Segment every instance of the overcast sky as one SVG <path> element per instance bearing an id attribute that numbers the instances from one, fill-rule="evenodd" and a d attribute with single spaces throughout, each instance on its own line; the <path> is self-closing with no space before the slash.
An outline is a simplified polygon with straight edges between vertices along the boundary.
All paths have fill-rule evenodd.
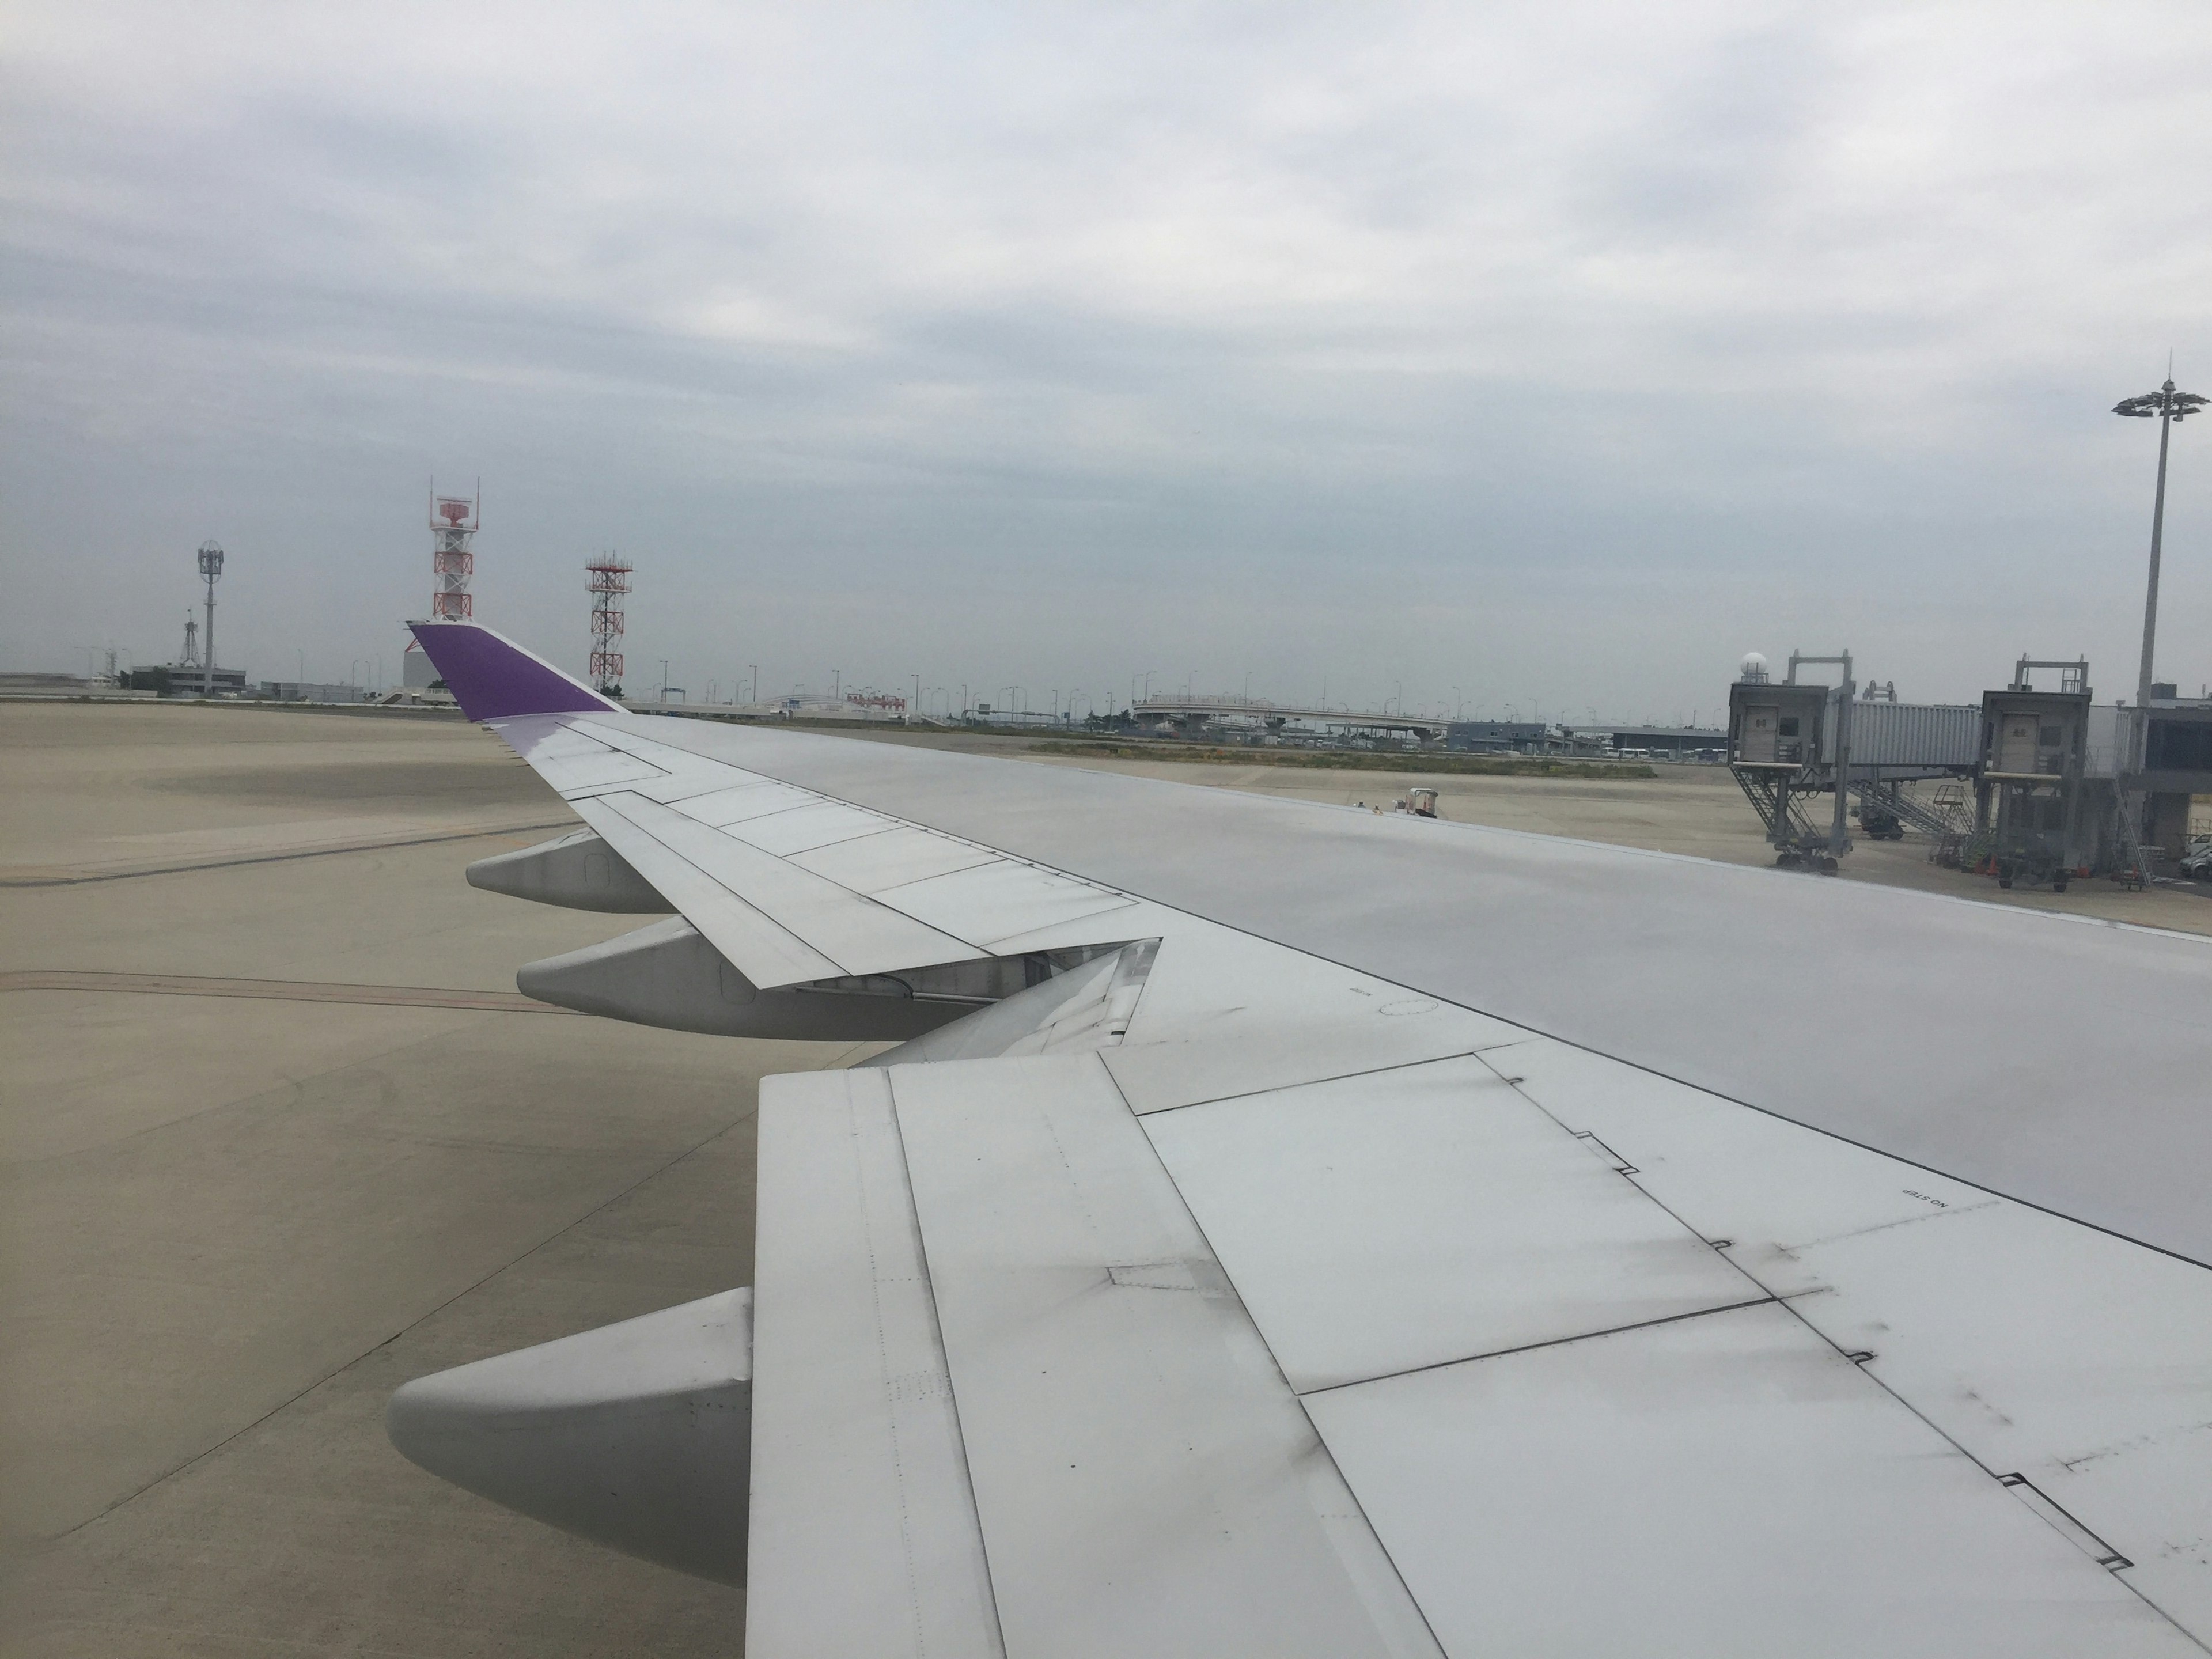
<path id="1" fill-rule="evenodd" d="M 333 678 L 380 653 L 388 676 L 430 589 L 426 489 L 484 481 L 476 614 L 580 672 L 587 645 L 582 562 L 611 547 L 634 561 L 629 685 L 731 684 L 757 662 L 763 690 L 855 683 L 1126 702 L 1132 678 L 1331 701 L 1663 719 L 1713 711 L 1742 651 L 1848 648 L 1908 700 L 1972 697 L 2021 654 L 2089 656 L 2100 698 L 2133 694 L 2157 428 L 2107 411 L 2164 377 L 2212 394 L 2212 9 L 2173 4 L 1317 6 L 226 6 L 17 0 L 4 38 L 6 433 L 0 448 L 1 668 L 75 667 L 110 642 L 142 664 L 175 654 L 203 538 L 225 545 L 219 655 L 259 678 Z M 2159 670 L 2191 691 L 2212 677 L 2212 417 L 2176 429 Z"/>

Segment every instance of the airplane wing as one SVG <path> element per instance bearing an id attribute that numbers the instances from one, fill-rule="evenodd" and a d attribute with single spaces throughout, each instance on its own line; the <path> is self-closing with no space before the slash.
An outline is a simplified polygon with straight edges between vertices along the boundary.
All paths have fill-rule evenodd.
<path id="1" fill-rule="evenodd" d="M 556 903 L 673 915 L 518 976 L 533 995 L 623 1018 L 737 1034 L 872 1038 L 898 1045 L 850 1070 L 772 1078 L 762 1086 L 756 1284 L 747 1289 L 409 1383 L 391 1405 L 394 1442 L 434 1472 L 586 1537 L 747 1588 L 748 1654 L 2188 1654 L 2212 1647 L 2212 1283 L 2201 1196 L 2212 1139 L 2212 943 L 1836 883 L 994 760 L 628 714 L 483 628 L 416 625 L 448 685 L 574 805 L 590 831 L 471 867 L 477 884 Z"/>

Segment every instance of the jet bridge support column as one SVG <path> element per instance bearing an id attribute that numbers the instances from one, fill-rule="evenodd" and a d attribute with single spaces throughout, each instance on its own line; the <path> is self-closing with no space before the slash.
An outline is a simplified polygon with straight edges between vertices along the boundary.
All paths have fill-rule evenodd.
<path id="1" fill-rule="evenodd" d="M 1825 757 L 1834 788 L 1834 807 L 1826 849 L 1832 858 L 1850 851 L 1848 828 L 1850 718 L 1855 690 L 1850 654 L 1847 650 L 1832 657 L 1791 653 L 1785 684 L 1795 687 L 1797 670 L 1802 665 L 1833 665 L 1841 667 L 1841 683 L 1828 694 L 1832 708 L 1828 718 Z"/>

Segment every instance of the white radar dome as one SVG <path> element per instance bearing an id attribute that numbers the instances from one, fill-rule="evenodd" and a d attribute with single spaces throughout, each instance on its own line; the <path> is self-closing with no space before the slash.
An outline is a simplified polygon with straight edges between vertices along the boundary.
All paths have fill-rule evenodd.
<path id="1" fill-rule="evenodd" d="M 1763 653 L 1755 651 L 1746 653 L 1741 662 L 1739 679 L 1748 682 L 1765 681 L 1768 677 L 1768 663 Z"/>

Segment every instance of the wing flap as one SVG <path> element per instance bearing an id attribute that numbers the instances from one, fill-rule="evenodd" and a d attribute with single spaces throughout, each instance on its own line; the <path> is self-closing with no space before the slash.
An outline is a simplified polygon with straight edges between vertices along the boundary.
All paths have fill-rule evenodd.
<path id="1" fill-rule="evenodd" d="M 1739 1304 L 1768 1294 L 1474 1058 L 1401 1068 L 1149 1115 L 1143 1126 L 1293 1385 L 1302 1391 Z"/>
<path id="2" fill-rule="evenodd" d="M 813 793 L 769 780 L 738 774 L 736 783 L 719 781 L 715 788 L 684 798 L 677 806 L 679 812 L 709 828 L 721 829 L 819 802 L 823 798 Z"/>
<path id="3" fill-rule="evenodd" d="M 503 738 L 564 799 L 610 787 L 641 785 L 667 777 L 667 769 L 608 744 L 558 717 L 545 716 L 507 720 L 500 727 Z"/>
<path id="4" fill-rule="evenodd" d="M 975 844 L 910 826 L 893 824 L 875 835 L 837 842 L 793 856 L 793 862 L 860 893 L 873 895 L 915 882 L 994 861 L 1000 855 Z"/>
<path id="5" fill-rule="evenodd" d="M 983 953 L 969 942 L 932 927 L 752 845 L 702 824 L 676 809 L 628 794 L 599 796 L 592 804 L 599 812 L 625 825 L 631 839 L 653 843 L 642 860 L 594 817 L 591 820 L 662 892 L 684 907 L 648 865 L 678 860 L 732 896 L 766 916 L 833 967 L 802 976 L 860 975 L 971 959 Z M 772 975 L 763 979 L 740 952 L 771 957 L 757 944 L 753 930 L 745 930 L 726 948 L 707 918 L 684 912 L 748 977 L 762 987 L 790 982 L 789 969 L 763 965 Z"/>
<path id="6" fill-rule="evenodd" d="M 1057 926 L 1097 917 L 1134 904 L 1133 900 L 1085 881 L 1002 856 L 989 862 L 880 890 L 877 898 L 932 927 L 961 928 L 979 945 L 995 946 Z"/>
<path id="7" fill-rule="evenodd" d="M 2022 1478 L 2124 1559 L 2126 1582 L 2201 1638 L 2212 1630 L 2212 1271 L 1568 1045 L 1540 1039 L 1494 1057 L 1525 1095 L 1568 1127 L 1593 1134 L 1636 1170 L 1635 1182 L 1706 1237 L 1728 1241 L 1728 1255 L 1840 1350 L 1867 1355 L 1863 1368 L 1991 1472 Z"/>
<path id="8" fill-rule="evenodd" d="M 1108 1061 L 1117 1084 L 1139 1114 L 1470 1053 L 1526 1039 L 1525 1030 L 1253 936 L 1186 920 L 1147 904 L 1148 922 L 1129 927 L 1131 934 L 1165 934 L 1123 1041 Z"/>
<path id="9" fill-rule="evenodd" d="M 733 838 L 781 858 L 882 831 L 890 826 L 879 816 L 837 802 L 815 801 L 769 815 L 749 819 L 727 827 Z"/>
<path id="10" fill-rule="evenodd" d="M 1133 907 L 1127 896 L 647 737 L 613 719 L 530 714 L 501 720 L 495 726 L 522 756 L 748 979 L 763 989 L 824 978 L 896 972 L 1033 950 L 1032 936 Z"/>
<path id="11" fill-rule="evenodd" d="M 1450 1653 L 1788 1654 L 1803 1659 L 1881 1655 L 1962 1659 L 2197 1654 L 2195 1644 L 1778 1304 L 1771 1303 L 1420 1371 L 1306 1397 L 1305 1406 Z"/>
<path id="12" fill-rule="evenodd" d="M 754 985 L 764 988 L 842 976 L 847 971 L 789 928 L 765 913 L 702 866 L 650 834 L 605 799 L 592 798 L 571 800 L 574 809 Z"/>
<path id="13" fill-rule="evenodd" d="M 1436 1653 L 1425 1627 L 1120 1094 L 1094 1057 L 947 1062 L 888 1071 L 1008 1651 L 1012 1654 L 1328 1656 Z"/>
<path id="14" fill-rule="evenodd" d="M 749 1576 L 744 1651 L 757 1659 L 825 1654 L 986 1659 L 1003 1655 L 987 1564 L 889 1087 L 881 1072 L 842 1072 L 771 1078 L 762 1084 Z"/>

